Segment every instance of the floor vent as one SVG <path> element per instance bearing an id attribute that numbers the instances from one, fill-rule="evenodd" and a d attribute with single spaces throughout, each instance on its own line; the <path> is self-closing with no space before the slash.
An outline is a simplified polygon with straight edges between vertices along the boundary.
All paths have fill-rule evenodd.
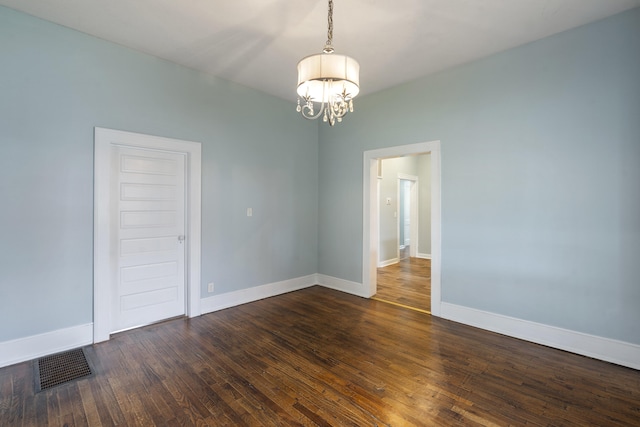
<path id="1" fill-rule="evenodd" d="M 36 385 L 37 391 L 46 390 L 64 383 L 89 376 L 93 373 L 82 348 L 40 358 L 37 362 L 36 367 Z"/>

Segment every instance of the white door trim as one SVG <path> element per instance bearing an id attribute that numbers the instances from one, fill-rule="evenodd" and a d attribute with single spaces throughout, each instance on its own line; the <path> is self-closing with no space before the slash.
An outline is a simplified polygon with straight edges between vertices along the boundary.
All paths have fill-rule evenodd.
<path id="1" fill-rule="evenodd" d="M 158 150 L 184 154 L 186 158 L 186 197 L 187 201 L 186 212 L 186 223 L 187 249 L 185 266 L 186 276 L 185 286 L 187 290 L 186 311 L 188 317 L 200 316 L 201 226 L 201 143 L 95 127 L 94 172 L 94 304 L 93 343 L 109 340 L 111 329 L 111 258 L 110 227 L 112 216 L 110 206 L 111 146 L 120 146 L 133 148 Z"/>
<path id="2" fill-rule="evenodd" d="M 403 173 L 398 173 L 397 184 L 397 204 L 398 202 L 397 212 L 400 212 L 400 202 L 401 180 L 411 181 L 410 196 L 410 252 L 409 257 L 416 257 L 418 246 L 418 233 L 419 227 L 418 208 L 419 202 L 418 198 L 419 178 L 420 177 Z M 398 213 L 397 218 L 397 233 L 398 241 L 397 246 L 400 247 L 400 216 Z M 399 248 L 397 258 L 399 259 Z"/>
<path id="3" fill-rule="evenodd" d="M 363 157 L 364 162 L 363 175 L 363 283 L 366 296 L 371 298 L 376 292 L 376 282 L 379 232 L 378 227 L 379 219 L 377 195 L 378 159 L 397 157 L 414 154 L 431 153 L 431 245 L 432 249 L 431 270 L 431 314 L 439 317 L 441 312 L 441 201 L 440 140 L 420 143 L 365 151 Z"/>

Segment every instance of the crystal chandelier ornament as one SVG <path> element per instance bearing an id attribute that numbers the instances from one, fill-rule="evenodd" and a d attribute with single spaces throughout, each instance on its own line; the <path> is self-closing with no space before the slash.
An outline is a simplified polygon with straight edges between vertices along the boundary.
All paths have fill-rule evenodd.
<path id="1" fill-rule="evenodd" d="M 353 112 L 353 99 L 359 92 L 359 63 L 349 56 L 335 54 L 332 43 L 333 33 L 333 0 L 328 0 L 328 38 L 322 53 L 308 56 L 299 61 L 297 66 L 298 74 L 298 80 L 297 93 L 299 97 L 297 103 L 296 111 L 301 113 L 305 119 L 316 119 L 322 116 L 324 122 L 328 122 L 332 127 L 337 122 L 341 122 L 343 117 L 349 112 Z"/>

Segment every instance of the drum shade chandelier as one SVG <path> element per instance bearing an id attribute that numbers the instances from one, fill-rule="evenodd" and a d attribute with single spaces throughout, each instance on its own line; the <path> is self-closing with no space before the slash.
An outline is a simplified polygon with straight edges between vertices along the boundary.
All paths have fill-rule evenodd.
<path id="1" fill-rule="evenodd" d="M 299 61 L 297 66 L 298 74 L 298 81 L 297 90 L 298 98 L 296 111 L 301 113 L 305 119 L 316 119 L 322 116 L 324 122 L 328 122 L 332 127 L 337 122 L 341 122 L 343 117 L 349 112 L 353 112 L 353 98 L 359 94 L 359 63 L 349 56 L 335 54 L 332 43 L 333 33 L 333 0 L 328 0 L 328 38 L 322 53 L 308 56 Z"/>

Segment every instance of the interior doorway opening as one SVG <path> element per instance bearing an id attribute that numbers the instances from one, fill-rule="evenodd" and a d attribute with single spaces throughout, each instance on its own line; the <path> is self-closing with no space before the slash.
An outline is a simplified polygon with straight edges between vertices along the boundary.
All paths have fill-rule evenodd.
<path id="1" fill-rule="evenodd" d="M 415 173 L 422 174 L 423 188 L 420 187 L 420 176 L 401 172 L 397 174 L 397 195 L 398 205 L 396 219 L 398 259 L 417 256 L 419 246 L 430 247 L 430 227 L 428 210 L 430 209 L 430 191 L 423 191 L 429 186 L 430 158 L 429 152 L 413 156 L 409 156 L 416 164 L 417 169 Z M 419 241 L 420 234 L 423 234 L 423 242 Z M 393 159 L 386 159 L 383 163 L 388 161 Z M 421 213 L 424 218 L 420 218 Z M 419 233 L 422 228 L 423 233 Z"/>
<path id="2" fill-rule="evenodd" d="M 415 181 L 404 179 L 399 179 L 399 203 L 398 226 L 398 240 L 399 258 L 404 259 L 410 256 L 408 249 L 410 250 L 412 240 L 411 239 L 412 229 L 411 212 L 411 208 L 415 205 L 415 201 L 412 201 L 411 196 L 411 186 Z"/>
<path id="3" fill-rule="evenodd" d="M 363 183 L 363 283 L 368 291 L 366 296 L 373 297 L 377 292 L 378 267 L 380 263 L 380 255 L 383 250 L 380 245 L 382 236 L 381 225 L 382 205 L 387 203 L 387 198 L 381 190 L 379 180 L 384 177 L 383 160 L 429 153 L 431 158 L 430 182 L 429 186 L 430 196 L 429 220 L 431 233 L 429 237 L 430 249 L 430 262 L 431 278 L 430 301 L 431 315 L 440 316 L 440 248 L 441 242 L 440 227 L 440 141 L 428 142 L 367 151 L 364 154 Z M 394 243 L 396 253 L 400 252 L 397 237 Z M 416 255 L 420 255 L 418 242 L 415 248 Z"/>
<path id="4" fill-rule="evenodd" d="M 430 251 L 430 152 L 404 156 L 382 159 L 382 174 L 378 174 L 379 200 L 379 260 L 376 279 L 376 294 L 372 297 L 378 300 L 429 313 L 431 308 L 430 294 L 431 290 Z M 422 258 L 417 257 L 419 246 Z"/>

